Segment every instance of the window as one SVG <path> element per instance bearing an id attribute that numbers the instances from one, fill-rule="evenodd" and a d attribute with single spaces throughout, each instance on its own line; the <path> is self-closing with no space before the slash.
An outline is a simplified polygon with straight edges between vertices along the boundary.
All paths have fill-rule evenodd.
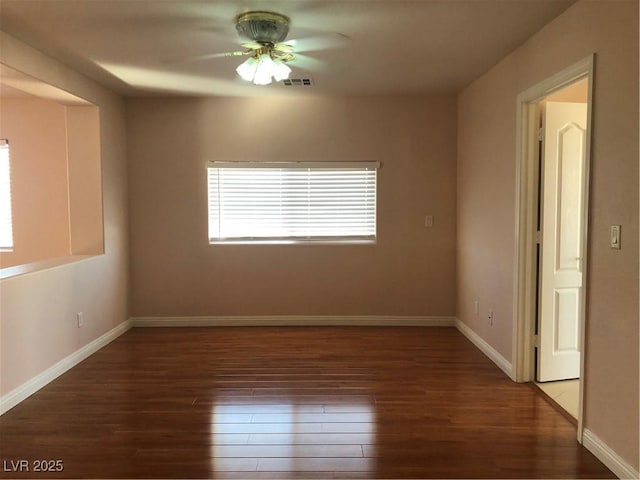
<path id="1" fill-rule="evenodd" d="M 6 139 L 0 139 L 0 251 L 11 251 L 13 247 L 12 209 L 11 204 L 11 190 L 10 167 L 9 144 Z"/>
<path id="2" fill-rule="evenodd" d="M 329 242 L 374 242 L 376 234 L 376 171 L 379 166 L 378 162 L 277 163 L 211 162 L 208 168 L 209 218 L 209 243 L 240 242 L 285 243 L 324 241 Z"/>

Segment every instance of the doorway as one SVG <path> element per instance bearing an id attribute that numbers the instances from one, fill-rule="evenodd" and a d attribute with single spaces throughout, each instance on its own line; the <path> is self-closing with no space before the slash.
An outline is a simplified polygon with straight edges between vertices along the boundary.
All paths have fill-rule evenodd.
<path id="1" fill-rule="evenodd" d="M 546 97 L 538 103 L 540 126 L 538 146 L 538 187 L 537 290 L 537 310 L 534 335 L 535 379 L 538 386 L 562 408 L 577 420 L 579 402 L 580 358 L 579 332 L 583 306 L 580 301 L 585 283 L 583 263 L 585 249 L 583 243 L 587 232 L 583 232 L 584 186 L 588 89 L 588 78 L 583 78 Z"/>
<path id="2" fill-rule="evenodd" d="M 523 382 L 535 381 L 553 399 L 578 420 L 578 441 L 582 440 L 582 409 L 584 362 L 584 323 L 585 319 L 588 218 L 591 98 L 593 62 L 592 55 L 524 92 L 518 98 L 518 165 L 516 272 L 515 285 L 514 372 L 516 381 Z"/>

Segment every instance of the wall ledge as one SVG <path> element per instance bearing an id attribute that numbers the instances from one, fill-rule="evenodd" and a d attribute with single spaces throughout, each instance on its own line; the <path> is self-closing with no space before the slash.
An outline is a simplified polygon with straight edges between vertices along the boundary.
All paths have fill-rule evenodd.
<path id="1" fill-rule="evenodd" d="M 126 332 L 131 328 L 131 320 L 126 320 L 107 332 L 45 370 L 21 385 L 4 395 L 0 397 L 0 415 L 5 413 L 61 375 Z"/>
<path id="2" fill-rule="evenodd" d="M 512 363 L 505 358 L 496 350 L 473 330 L 463 322 L 456 318 L 455 321 L 455 327 L 502 370 L 510 379 L 514 380 L 513 369 Z"/>
<path id="3" fill-rule="evenodd" d="M 640 478 L 640 472 L 636 470 L 604 442 L 586 427 L 583 432 L 583 437 L 582 441 L 583 445 L 620 479 L 636 479 Z"/>
<path id="4" fill-rule="evenodd" d="M 133 327 L 194 327 L 217 326 L 416 326 L 451 327 L 455 326 L 455 318 L 445 316 L 386 316 L 360 315 L 346 316 L 272 315 L 270 316 L 177 316 L 135 317 L 131 319 Z"/>
<path id="5" fill-rule="evenodd" d="M 58 257 L 37 262 L 1 268 L 0 269 L 0 280 L 12 278 L 23 275 L 42 271 L 94 258 L 105 255 L 103 254 L 97 254 L 93 255 L 74 255 L 62 257 Z"/>

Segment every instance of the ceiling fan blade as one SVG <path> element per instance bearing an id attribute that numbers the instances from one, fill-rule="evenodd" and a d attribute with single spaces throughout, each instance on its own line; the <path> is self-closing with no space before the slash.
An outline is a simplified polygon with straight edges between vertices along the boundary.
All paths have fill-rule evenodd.
<path id="1" fill-rule="evenodd" d="M 232 57 L 250 55 L 256 53 L 251 50 L 242 50 L 244 51 L 225 52 L 227 53 L 217 54 L 223 57 Z"/>
<path id="2" fill-rule="evenodd" d="M 303 52 L 347 47 L 353 41 L 345 35 L 337 33 L 333 33 L 320 36 L 288 40 L 282 43 L 291 46 L 296 53 Z"/>
<path id="3" fill-rule="evenodd" d="M 274 50 L 278 52 L 287 53 L 293 53 L 294 49 L 293 45 L 290 45 L 286 43 L 278 43 L 274 46 Z"/>
<path id="4" fill-rule="evenodd" d="M 328 66 L 327 62 L 320 60 L 314 58 L 306 55 L 296 53 L 294 59 L 288 62 L 291 66 L 295 68 L 299 68 L 304 70 L 317 71 L 326 70 Z"/>
<path id="5" fill-rule="evenodd" d="M 253 41 L 249 41 L 247 42 L 241 43 L 241 46 L 248 49 L 254 49 L 252 50 L 263 48 L 263 44 L 262 46 L 260 43 Z"/>
<path id="6" fill-rule="evenodd" d="M 204 61 L 218 58 L 231 57 L 250 55 L 254 52 L 250 50 L 245 50 L 241 51 L 227 52 L 211 54 L 207 54 L 182 58 L 175 58 L 168 60 L 163 63 L 175 64 L 188 63 Z"/>

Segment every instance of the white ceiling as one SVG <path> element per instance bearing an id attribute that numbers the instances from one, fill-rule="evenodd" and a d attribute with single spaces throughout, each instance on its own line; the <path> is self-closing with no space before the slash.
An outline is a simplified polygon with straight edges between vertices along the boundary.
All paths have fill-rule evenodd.
<path id="1" fill-rule="evenodd" d="M 46 53 L 116 91 L 125 95 L 179 94 L 184 95 L 259 95 L 289 92 L 324 94 L 388 94 L 430 92 L 456 92 L 474 80 L 572 4 L 573 0 L 198 0 L 0 0 L 0 29 Z M 287 39 L 322 38 L 340 44 L 338 48 L 304 52 L 305 57 L 292 62 L 292 78 L 312 77 L 314 87 L 287 87 L 277 84 L 261 87 L 248 84 L 239 79 L 234 70 L 243 58 L 192 59 L 202 55 L 238 50 L 240 41 L 233 22 L 237 14 L 252 10 L 269 10 L 291 17 L 291 28 Z"/>

